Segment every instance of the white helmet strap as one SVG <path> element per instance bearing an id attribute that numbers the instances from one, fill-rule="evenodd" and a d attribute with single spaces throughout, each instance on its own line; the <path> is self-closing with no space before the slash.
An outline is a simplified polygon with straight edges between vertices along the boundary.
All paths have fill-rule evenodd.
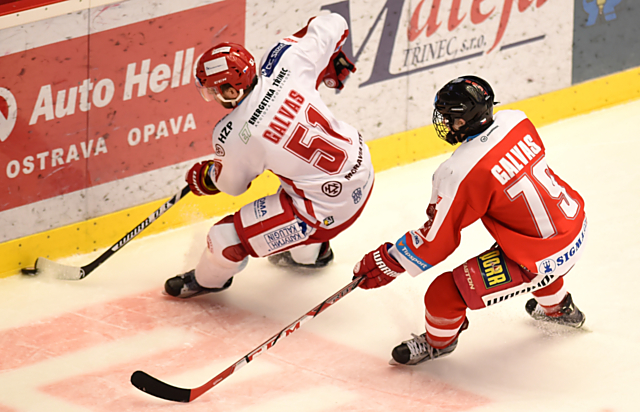
<path id="1" fill-rule="evenodd" d="M 216 94 L 217 98 L 222 102 L 231 104 L 233 106 L 231 107 L 236 107 L 237 103 L 241 100 L 244 95 L 244 89 L 243 91 L 242 89 L 238 91 L 238 96 L 234 99 L 225 99 L 221 94 L 217 93 Z"/>

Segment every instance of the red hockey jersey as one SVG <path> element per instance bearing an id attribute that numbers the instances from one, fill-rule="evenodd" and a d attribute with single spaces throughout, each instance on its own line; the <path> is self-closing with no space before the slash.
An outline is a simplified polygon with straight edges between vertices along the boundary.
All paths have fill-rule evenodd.
<path id="1" fill-rule="evenodd" d="M 458 247 L 461 237 L 461 230 L 480 219 L 507 256 L 534 273 L 549 272 L 549 265 L 560 266 L 578 251 L 586 232 L 584 202 L 581 196 L 553 172 L 546 163 L 544 146 L 534 126 L 522 111 L 505 110 L 495 113 L 493 124 L 484 132 L 460 145 L 448 160 L 441 164 L 433 176 L 432 196 L 427 210 L 428 220 L 420 229 L 409 231 L 396 242 L 389 252 L 411 275 L 415 276 L 442 261 Z"/>

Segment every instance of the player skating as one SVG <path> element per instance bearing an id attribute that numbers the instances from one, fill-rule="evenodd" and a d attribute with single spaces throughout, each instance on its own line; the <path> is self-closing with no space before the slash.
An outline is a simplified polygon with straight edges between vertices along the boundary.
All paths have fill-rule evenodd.
<path id="1" fill-rule="evenodd" d="M 356 69 L 340 49 L 348 34 L 347 22 L 339 15 L 331 14 L 313 18 L 305 28 L 273 45 L 257 67 L 252 55 L 241 45 L 223 42 L 208 50 L 198 59 L 195 69 L 196 85 L 206 101 L 215 101 L 232 111 L 217 124 L 213 133 L 214 159 L 195 164 L 187 173 L 187 182 L 195 195 L 212 195 L 221 192 L 236 196 L 246 191 L 252 180 L 268 169 L 280 178 L 281 186 L 277 194 L 262 198 L 241 208 L 236 214 L 225 217 L 211 228 L 207 238 L 207 246 L 195 269 L 166 281 L 165 290 L 169 295 L 185 298 L 205 293 L 221 291 L 230 286 L 233 276 L 244 268 L 249 257 L 268 257 L 275 264 L 316 268 L 327 264 L 334 258 L 329 241 L 352 224 L 357 219 L 368 199 L 375 178 L 368 149 L 355 127 L 335 118 L 323 102 L 317 89 L 322 81 L 327 87 L 342 89 L 344 79 Z"/>
<path id="2" fill-rule="evenodd" d="M 467 328 L 466 309 L 475 310 L 491 306 L 520 294 L 531 292 L 535 297 L 526 303 L 525 309 L 533 318 L 579 328 L 584 322 L 585 316 L 574 304 L 564 285 L 563 277 L 576 263 L 583 252 L 587 229 L 583 198 L 550 169 L 545 160 L 545 148 L 534 126 L 522 111 L 506 110 L 493 114 L 494 94 L 490 84 L 476 76 L 464 76 L 447 83 L 436 95 L 433 122 L 438 135 L 452 145 L 460 144 L 449 159 L 440 165 L 433 176 L 431 200 L 427 210 L 428 220 L 421 228 L 407 232 L 394 244 L 386 243 L 365 255 L 353 270 L 356 276 L 367 276 L 360 286 L 366 289 L 379 287 L 392 281 L 405 270 L 414 277 L 444 260 L 459 246 L 462 229 L 480 219 L 496 242 L 495 246 L 453 270 L 439 275 L 430 285 L 425 295 L 426 333 L 403 342 L 392 350 L 394 363 L 412 365 L 449 354 L 456 348 L 459 333 Z"/>

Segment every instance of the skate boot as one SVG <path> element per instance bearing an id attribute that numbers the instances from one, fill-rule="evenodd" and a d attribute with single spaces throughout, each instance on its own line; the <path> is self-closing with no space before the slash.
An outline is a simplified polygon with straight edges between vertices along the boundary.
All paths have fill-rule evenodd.
<path id="1" fill-rule="evenodd" d="M 208 293 L 219 292 L 229 288 L 232 282 L 233 276 L 220 288 L 205 288 L 198 284 L 195 278 L 195 269 L 181 275 L 168 279 L 165 283 L 165 290 L 168 295 L 181 298 L 189 298 Z"/>
<path id="2" fill-rule="evenodd" d="M 573 303 L 571 295 L 568 292 L 567 294 L 560 304 L 557 305 L 557 310 L 551 314 L 547 314 L 534 298 L 531 299 L 526 303 L 525 308 L 528 314 L 535 319 L 538 320 L 546 321 L 576 328 L 580 328 L 584 323 L 586 319 L 585 315 Z"/>
<path id="3" fill-rule="evenodd" d="M 444 348 L 439 349 L 431 346 L 426 339 L 426 333 L 419 335 L 412 334 L 413 339 L 403 342 L 392 350 L 392 359 L 389 363 L 393 365 L 416 365 L 420 363 L 442 357 L 448 355 L 456 349 L 458 341 L 457 337 L 451 344 Z M 465 320 L 460 328 L 459 333 L 467 329 L 469 322 L 465 317 Z"/>
<path id="4" fill-rule="evenodd" d="M 304 264 L 296 262 L 292 257 L 290 252 L 288 251 L 269 256 L 267 258 L 269 262 L 277 266 L 284 267 L 294 267 L 309 268 L 313 269 L 325 267 L 334 259 L 334 255 L 328 241 L 323 243 L 322 243 L 318 257 L 315 263 L 309 264 Z"/>

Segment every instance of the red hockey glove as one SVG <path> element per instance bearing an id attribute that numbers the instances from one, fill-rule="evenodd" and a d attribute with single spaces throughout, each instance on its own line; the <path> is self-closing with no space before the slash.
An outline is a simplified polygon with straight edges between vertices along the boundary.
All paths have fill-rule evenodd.
<path id="1" fill-rule="evenodd" d="M 356 67 L 346 56 L 340 48 L 337 52 L 332 55 L 323 77 L 323 82 L 328 88 L 332 88 L 342 90 L 344 86 L 343 82 L 344 82 L 349 74 L 356 72 Z"/>
<path id="2" fill-rule="evenodd" d="M 185 179 L 193 193 L 199 196 L 216 194 L 220 192 L 213 183 L 209 175 L 209 171 L 214 165 L 214 161 L 211 160 L 207 161 L 203 161 L 192 166 L 187 174 Z"/>
<path id="3" fill-rule="evenodd" d="M 353 271 L 354 277 L 367 276 L 358 286 L 364 289 L 377 288 L 387 284 L 393 280 L 405 270 L 394 258 L 389 255 L 388 250 L 393 244 L 387 242 L 376 249 L 366 254 L 361 261 L 356 264 Z"/>

